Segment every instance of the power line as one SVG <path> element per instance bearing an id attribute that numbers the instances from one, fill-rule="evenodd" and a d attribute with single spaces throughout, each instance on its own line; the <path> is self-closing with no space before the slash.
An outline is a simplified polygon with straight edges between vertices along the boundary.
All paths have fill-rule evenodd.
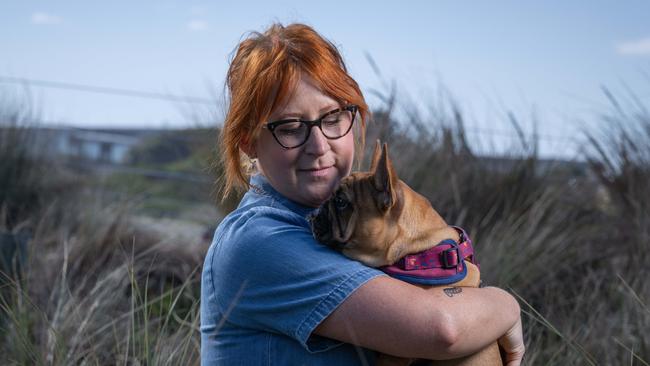
<path id="1" fill-rule="evenodd" d="M 163 100 L 176 102 L 215 105 L 215 101 L 205 98 L 189 96 L 183 96 L 159 93 L 140 91 L 125 89 L 86 85 L 51 81 L 14 77 L 10 77 L 0 76 L 0 82 L 6 83 L 34 85 L 43 87 L 91 92 L 124 96 L 131 96 L 143 98 Z"/>
<path id="2" fill-rule="evenodd" d="M 88 92 L 126 96 L 163 100 L 176 102 L 202 104 L 209 105 L 215 105 L 215 101 L 205 98 L 189 96 L 183 96 L 133 90 L 127 89 L 96 86 L 34 79 L 15 77 L 10 77 L 0 76 L 0 82 L 19 84 L 28 84 L 51 88 L 74 90 Z M 471 134 L 498 136 L 514 138 L 519 136 L 509 131 L 486 128 L 471 127 L 466 131 Z M 567 141 L 576 142 L 575 137 L 557 136 L 549 134 L 536 134 L 533 136 L 541 140 L 558 141 Z"/>

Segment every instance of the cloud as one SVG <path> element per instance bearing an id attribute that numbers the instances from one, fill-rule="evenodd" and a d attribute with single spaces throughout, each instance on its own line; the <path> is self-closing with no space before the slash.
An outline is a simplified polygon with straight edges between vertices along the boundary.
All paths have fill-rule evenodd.
<path id="1" fill-rule="evenodd" d="M 43 25 L 52 25 L 59 24 L 63 22 L 63 19 L 60 17 L 52 14 L 48 14 L 43 12 L 37 12 L 32 14 L 31 18 L 31 22 L 32 24 Z"/>
<path id="2" fill-rule="evenodd" d="M 647 38 L 619 43 L 616 47 L 618 53 L 624 55 L 650 55 L 650 37 Z"/>
<path id="3" fill-rule="evenodd" d="M 195 19 L 188 22 L 187 27 L 188 30 L 193 31 L 204 31 L 208 29 L 209 27 L 208 23 L 206 21 L 200 20 Z"/>

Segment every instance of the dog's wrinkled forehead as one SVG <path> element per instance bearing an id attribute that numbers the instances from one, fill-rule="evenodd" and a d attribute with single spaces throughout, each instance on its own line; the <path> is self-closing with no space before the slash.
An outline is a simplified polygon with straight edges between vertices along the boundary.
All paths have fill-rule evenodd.
<path id="1" fill-rule="evenodd" d="M 332 195 L 332 199 L 336 199 L 338 197 L 344 197 L 349 199 L 353 199 L 354 194 L 359 191 L 358 187 L 363 183 L 361 177 L 357 175 L 353 174 L 342 179 L 339 185 Z"/>
<path id="2" fill-rule="evenodd" d="M 340 183 L 339 188 L 343 187 L 347 187 L 347 189 L 352 189 L 353 186 L 358 185 L 365 184 L 369 182 L 372 177 L 372 175 L 367 172 L 355 172 L 343 178 Z"/>
<path id="3" fill-rule="evenodd" d="M 341 182 L 341 183 L 334 192 L 331 197 L 328 201 L 328 204 L 331 204 L 335 206 L 340 206 L 342 201 L 346 201 L 349 205 L 354 199 L 352 192 L 354 191 L 352 187 L 353 182 L 346 182 L 348 183 Z"/>

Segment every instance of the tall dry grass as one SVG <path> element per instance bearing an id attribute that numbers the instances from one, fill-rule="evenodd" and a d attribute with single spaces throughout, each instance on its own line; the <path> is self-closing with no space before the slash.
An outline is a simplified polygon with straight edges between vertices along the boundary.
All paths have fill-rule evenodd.
<path id="1" fill-rule="evenodd" d="M 23 365 L 130 364 L 174 365 L 198 363 L 198 288 L 201 254 L 190 250 L 186 243 L 169 241 L 129 223 L 128 207 L 88 199 L 65 203 L 66 210 L 50 206 L 41 213 L 28 244 L 28 257 L 21 277 L 4 277 L 4 289 L 0 304 L 0 325 L 2 337 L 0 344 L 0 363 Z M 63 218 L 54 214 L 65 210 Z"/>
<path id="2" fill-rule="evenodd" d="M 535 137 L 522 135 L 510 159 L 488 159 L 478 155 L 465 130 L 465 116 L 452 100 L 431 102 L 433 113 L 425 117 L 410 109 L 396 117 L 397 102 L 390 95 L 383 109 L 375 111 L 366 141 L 386 140 L 401 178 L 427 197 L 449 222 L 466 227 L 475 241 L 485 282 L 508 289 L 520 300 L 524 314 L 527 353 L 525 365 L 600 365 L 621 364 L 646 365 L 650 362 L 650 295 L 648 254 L 650 195 L 650 117 L 643 104 L 633 100 L 626 104 L 610 95 L 611 113 L 602 117 L 603 130 L 588 134 L 589 144 L 582 164 L 549 164 L 538 156 Z M 19 275 L 11 271 L 4 273 L 0 302 L 0 365 L 130 364 L 199 364 L 198 298 L 202 250 L 168 240 L 133 224 L 128 203 L 114 202 L 113 197 L 58 169 L 39 174 L 53 163 L 20 150 L 30 144 L 28 128 L 17 129 L 4 116 L 0 150 L 3 219 L 2 232 L 14 235 L 25 233 L 30 237 L 26 262 Z M 507 117 L 516 132 L 521 121 L 511 114 Z M 17 131 L 25 131 L 24 137 L 6 137 Z"/>
<path id="3" fill-rule="evenodd" d="M 424 194 L 449 222 L 465 227 L 475 240 L 484 279 L 487 283 L 509 289 L 520 301 L 524 314 L 527 348 L 526 365 L 599 365 L 622 364 L 647 365 L 650 361 L 650 287 L 647 280 L 650 270 L 649 252 L 650 200 L 650 113 L 637 98 L 625 106 L 608 93 L 612 112 L 602 117 L 600 133 L 585 131 L 589 142 L 585 151 L 572 162 L 547 162 L 538 156 L 535 136 L 521 135 L 521 121 L 511 113 L 505 116 L 513 126 L 513 134 L 520 133 L 518 144 L 511 149 L 511 156 L 496 159 L 477 155 L 466 133 L 464 116 L 452 99 L 440 104 L 426 120 L 415 111 L 407 111 L 400 124 L 393 119 L 394 104 L 375 114 L 375 125 L 367 140 L 378 138 L 388 142 L 399 176 L 416 190 Z"/>
<path id="4" fill-rule="evenodd" d="M 132 208 L 128 202 L 115 202 L 114 195 L 90 184 L 47 154 L 47 149 L 33 149 L 38 138 L 32 119 L 21 119 L 23 111 L 20 105 L 3 105 L 0 111 L 0 186 L 3 190 L 0 196 L 2 260 L 0 264 L 0 365 L 133 365 L 138 364 L 161 365 L 198 364 L 198 285 L 202 252 L 185 243 L 162 237 L 157 232 L 136 226 L 131 219 Z"/>

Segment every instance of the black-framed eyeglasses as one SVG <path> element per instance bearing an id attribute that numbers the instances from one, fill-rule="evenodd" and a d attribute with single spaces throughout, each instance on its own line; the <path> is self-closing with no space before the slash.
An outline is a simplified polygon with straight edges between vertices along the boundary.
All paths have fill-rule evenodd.
<path id="1" fill-rule="evenodd" d="M 266 123 L 263 127 L 269 130 L 277 142 L 283 147 L 287 149 L 297 148 L 307 142 L 313 126 L 317 126 L 327 139 L 338 139 L 348 134 L 352 127 L 358 108 L 356 105 L 347 105 L 347 106 L 329 111 L 316 120 L 310 121 L 295 119 L 287 119 Z"/>

